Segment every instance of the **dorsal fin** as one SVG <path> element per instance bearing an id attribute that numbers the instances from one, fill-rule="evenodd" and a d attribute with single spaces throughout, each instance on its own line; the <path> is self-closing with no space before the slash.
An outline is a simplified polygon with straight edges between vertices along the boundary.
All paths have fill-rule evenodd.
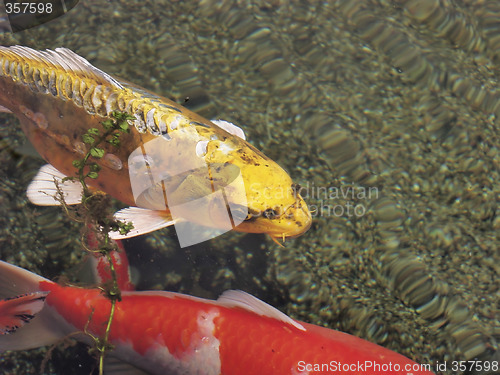
<path id="1" fill-rule="evenodd" d="M 70 74 L 73 74 L 93 80 L 98 84 L 110 84 L 118 88 L 122 88 L 122 85 L 115 79 L 106 73 L 95 67 L 84 58 L 78 55 L 72 51 L 66 48 L 57 48 L 54 50 L 39 51 L 23 46 L 14 46 L 8 47 L 0 46 L 0 76 L 2 73 L 2 66 L 4 73 L 8 64 L 1 58 L 6 57 L 8 60 L 26 63 L 27 62 L 31 64 L 63 71 Z"/>
<path id="2" fill-rule="evenodd" d="M 218 303 L 227 307 L 238 307 L 262 316 L 270 317 L 291 325 L 300 330 L 304 331 L 306 330 L 302 325 L 274 307 L 251 295 L 241 290 L 227 290 L 217 300 Z"/>

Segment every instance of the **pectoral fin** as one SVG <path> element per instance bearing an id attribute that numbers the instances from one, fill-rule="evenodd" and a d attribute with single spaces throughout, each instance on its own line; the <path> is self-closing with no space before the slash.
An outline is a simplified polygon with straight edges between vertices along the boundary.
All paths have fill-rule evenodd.
<path id="1" fill-rule="evenodd" d="M 28 187 L 27 191 L 27 195 L 30 202 L 37 205 L 46 206 L 61 205 L 59 193 L 62 193 L 62 197 L 67 205 L 77 204 L 81 203 L 82 193 L 82 187 L 80 183 L 75 181 L 62 181 L 66 176 L 57 170 L 56 168 L 49 164 L 48 164 L 41 167 L 38 173 Z"/>
<path id="2" fill-rule="evenodd" d="M 12 113 L 12 111 L 5 107 L 0 105 L 0 112 L 5 113 Z"/>
<path id="3" fill-rule="evenodd" d="M 262 316 L 265 316 L 276 319 L 285 323 L 289 324 L 302 331 L 307 330 L 297 321 L 296 321 L 272 306 L 245 292 L 240 290 L 227 290 L 216 300 L 220 304 L 231 308 L 238 307 L 255 313 Z"/>
<path id="4" fill-rule="evenodd" d="M 151 210 L 137 207 L 130 207 L 121 210 L 115 213 L 115 219 L 122 221 L 126 223 L 131 222 L 134 227 L 127 235 L 122 235 L 117 232 L 111 232 L 110 237 L 115 240 L 120 239 L 129 238 L 152 232 L 176 224 L 168 212 Z"/>

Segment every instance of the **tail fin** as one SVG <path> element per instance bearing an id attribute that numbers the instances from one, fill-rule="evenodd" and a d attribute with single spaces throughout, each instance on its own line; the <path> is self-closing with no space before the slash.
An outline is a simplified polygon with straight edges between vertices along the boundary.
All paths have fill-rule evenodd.
<path id="1" fill-rule="evenodd" d="M 30 321 L 43 308 L 45 299 L 48 292 L 35 292 L 4 300 L 0 300 L 0 335 L 12 333 Z"/>
<path id="2" fill-rule="evenodd" d="M 3 328 L 8 331 L 16 331 L 11 334 L 0 335 L 0 353 L 7 350 L 24 350 L 52 344 L 57 342 L 62 336 L 57 319 L 49 309 L 44 308 L 43 301 L 48 293 L 40 290 L 39 282 L 52 282 L 31 272 L 4 262 L 0 260 L 0 299 L 11 298 L 10 300 L 0 301 L 0 329 L 3 321 L 9 327 L 14 323 L 19 326 L 17 329 Z M 19 318 L 23 324 L 19 325 Z"/>

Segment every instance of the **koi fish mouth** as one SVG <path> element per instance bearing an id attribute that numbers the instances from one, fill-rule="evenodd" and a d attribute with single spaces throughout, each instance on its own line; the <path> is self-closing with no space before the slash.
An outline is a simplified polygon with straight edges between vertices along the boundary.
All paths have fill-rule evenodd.
<path id="1" fill-rule="evenodd" d="M 310 211 L 301 197 L 297 201 L 287 207 L 280 213 L 278 209 L 273 209 L 269 208 L 260 213 L 253 213 L 250 211 L 247 217 L 235 230 L 256 233 L 266 233 L 274 239 L 283 241 L 287 238 L 292 238 L 300 236 L 308 230 L 312 223 L 312 219 Z"/>

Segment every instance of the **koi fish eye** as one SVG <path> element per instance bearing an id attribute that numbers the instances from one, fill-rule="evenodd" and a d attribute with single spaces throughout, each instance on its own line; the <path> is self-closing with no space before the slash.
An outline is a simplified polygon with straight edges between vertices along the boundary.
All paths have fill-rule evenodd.
<path id="1" fill-rule="evenodd" d="M 268 209 L 267 209 L 263 212 L 263 216 L 266 218 L 271 220 L 277 217 L 278 215 L 276 211 L 270 208 Z"/>

